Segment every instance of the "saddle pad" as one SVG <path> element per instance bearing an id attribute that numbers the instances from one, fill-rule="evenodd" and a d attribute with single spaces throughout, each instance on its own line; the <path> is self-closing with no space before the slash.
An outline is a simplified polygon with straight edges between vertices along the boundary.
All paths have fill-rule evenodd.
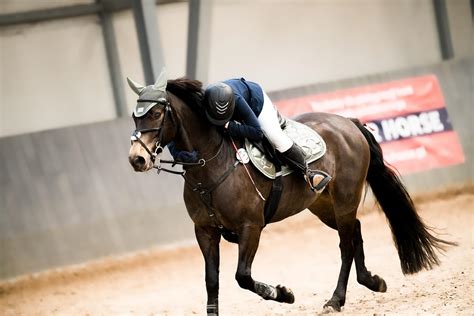
<path id="1" fill-rule="evenodd" d="M 302 148 L 305 154 L 305 157 L 308 163 L 315 161 L 324 155 L 326 151 L 326 144 L 320 135 L 315 131 L 309 127 L 301 123 L 286 118 L 286 125 L 283 131 L 288 136 L 297 144 Z M 280 174 L 277 175 L 274 164 L 268 160 L 264 154 L 255 146 L 246 139 L 245 142 L 245 147 L 254 166 L 263 174 L 268 178 L 273 179 Z M 285 165 L 282 165 L 281 175 L 285 176 L 295 171 Z"/>

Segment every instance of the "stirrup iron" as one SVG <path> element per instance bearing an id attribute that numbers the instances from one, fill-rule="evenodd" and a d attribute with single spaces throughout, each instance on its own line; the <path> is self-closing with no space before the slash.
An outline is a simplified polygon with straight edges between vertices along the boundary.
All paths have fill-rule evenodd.
<path id="1" fill-rule="evenodd" d="M 323 171 L 318 170 L 314 170 L 308 169 L 305 174 L 305 178 L 308 183 L 309 184 L 312 191 L 316 191 L 317 193 L 321 193 L 329 182 L 332 180 L 332 177 L 327 173 Z M 314 180 L 315 176 L 321 176 L 323 177 L 315 186 L 314 184 Z"/>

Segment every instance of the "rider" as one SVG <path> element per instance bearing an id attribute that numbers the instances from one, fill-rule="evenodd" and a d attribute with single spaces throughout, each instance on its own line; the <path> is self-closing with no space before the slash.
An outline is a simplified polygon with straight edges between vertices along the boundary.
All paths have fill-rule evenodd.
<path id="1" fill-rule="evenodd" d="M 209 85 L 205 91 L 204 107 L 207 118 L 212 124 L 224 127 L 232 137 L 243 139 L 247 138 L 251 140 L 259 141 L 265 136 L 277 151 L 281 153 L 284 160 L 288 165 L 302 173 L 312 190 L 321 191 L 332 178 L 325 172 L 317 170 L 312 170 L 308 167 L 303 150 L 286 135 L 281 129 L 278 117 L 278 113 L 271 100 L 258 84 L 241 78 L 242 79 L 231 79 Z"/>

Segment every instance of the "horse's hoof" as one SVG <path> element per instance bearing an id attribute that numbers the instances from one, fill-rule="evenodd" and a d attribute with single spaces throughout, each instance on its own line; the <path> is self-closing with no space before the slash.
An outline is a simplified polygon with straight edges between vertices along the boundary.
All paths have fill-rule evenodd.
<path id="1" fill-rule="evenodd" d="M 326 314 L 335 313 L 337 312 L 336 309 L 335 311 L 333 307 L 329 306 L 324 306 L 323 310 L 321 314 Z"/>
<path id="2" fill-rule="evenodd" d="M 341 306 L 338 300 L 331 299 L 324 305 L 323 309 L 323 313 L 330 313 L 337 312 L 341 312 Z"/>
<path id="3" fill-rule="evenodd" d="M 284 286 L 278 285 L 277 284 L 276 288 L 278 292 L 276 301 L 284 303 L 288 303 L 290 304 L 294 303 L 295 299 L 293 292 L 288 288 Z"/>
<path id="4" fill-rule="evenodd" d="M 382 278 L 380 284 L 379 288 L 379 292 L 382 292 L 383 293 L 387 291 L 387 287 L 386 283 Z"/>
<path id="5" fill-rule="evenodd" d="M 387 291 L 387 285 L 385 281 L 380 277 L 377 275 L 374 276 L 374 277 L 378 282 L 379 283 L 378 292 L 382 292 L 382 293 Z"/>

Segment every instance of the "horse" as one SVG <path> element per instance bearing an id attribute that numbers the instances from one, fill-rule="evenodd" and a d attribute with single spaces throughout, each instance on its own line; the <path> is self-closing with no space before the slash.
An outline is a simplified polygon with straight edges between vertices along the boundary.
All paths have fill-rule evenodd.
<path id="1" fill-rule="evenodd" d="M 310 164 L 311 168 L 328 172 L 332 179 L 321 193 L 312 191 L 300 175 L 294 173 L 282 178 L 283 190 L 280 202 L 272 218 L 266 223 L 264 215 L 264 202 L 255 188 L 264 196 L 269 196 L 273 181 L 263 176 L 251 164 L 245 165 L 237 162 L 231 138 L 207 121 L 202 109 L 203 97 L 202 85 L 200 81 L 183 78 L 166 81 L 166 100 L 151 108 L 146 115 L 137 117 L 133 114 L 136 130 L 133 135 L 129 155 L 129 162 L 137 172 L 145 172 L 157 167 L 161 169 L 160 155 L 165 145 L 172 141 L 182 150 L 198 152 L 200 158 L 198 163 L 183 163 L 184 190 L 183 197 L 187 211 L 194 224 L 195 236 L 205 261 L 205 282 L 207 293 L 207 315 L 218 315 L 219 269 L 219 247 L 221 236 L 238 244 L 238 262 L 235 278 L 240 287 L 253 292 L 265 299 L 285 303 L 293 303 L 295 298 L 290 288 L 280 285 L 275 286 L 253 279 L 251 273 L 252 263 L 258 247 L 262 229 L 268 224 L 280 221 L 307 209 L 315 215 L 326 225 L 337 231 L 340 241 L 341 267 L 333 295 L 323 306 L 324 310 L 340 311 L 346 300 L 346 292 L 351 265 L 354 260 L 358 283 L 375 292 L 385 292 L 388 286 L 382 277 L 373 274 L 366 268 L 360 222 L 356 216 L 359 205 L 368 183 L 382 211 L 386 215 L 404 274 L 412 274 L 424 269 L 431 269 L 440 263 L 437 253 L 456 243 L 440 239 L 424 223 L 418 214 L 411 198 L 395 169 L 384 162 L 382 150 L 372 134 L 360 121 L 326 113 L 305 113 L 294 119 L 308 126 L 321 135 L 327 144 L 327 150 L 324 156 Z M 137 95 L 147 88 L 133 83 Z"/>

